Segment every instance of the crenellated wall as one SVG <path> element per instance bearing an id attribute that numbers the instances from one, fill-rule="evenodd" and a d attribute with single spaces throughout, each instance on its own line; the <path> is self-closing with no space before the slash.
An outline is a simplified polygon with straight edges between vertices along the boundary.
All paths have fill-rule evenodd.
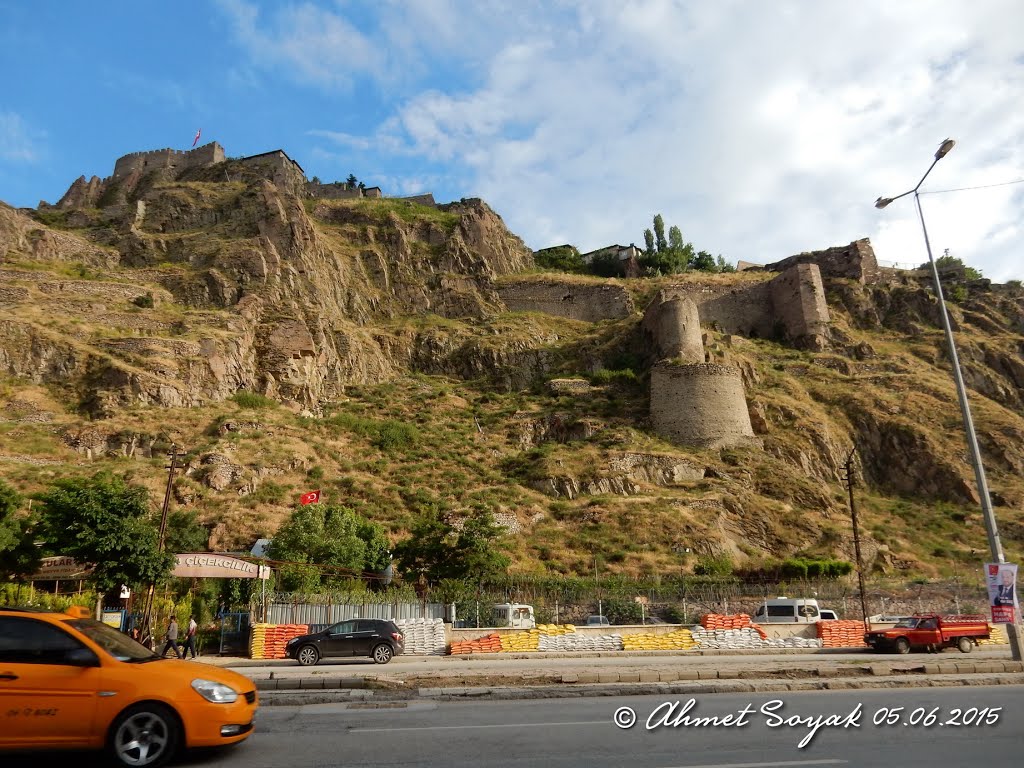
<path id="1" fill-rule="evenodd" d="M 210 165 L 225 161 L 224 148 L 215 141 L 192 150 L 176 150 L 168 148 L 150 151 L 130 153 L 119 158 L 115 163 L 113 179 L 119 180 L 136 171 L 143 172 L 166 169 L 183 170 L 190 167 Z"/>

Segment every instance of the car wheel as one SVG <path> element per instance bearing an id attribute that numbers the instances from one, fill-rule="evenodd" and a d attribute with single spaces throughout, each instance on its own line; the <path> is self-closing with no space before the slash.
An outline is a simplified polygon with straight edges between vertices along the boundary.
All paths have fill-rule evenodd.
<path id="1" fill-rule="evenodd" d="M 957 646 L 959 650 L 963 653 L 970 653 L 973 648 L 973 643 L 970 638 L 966 637 L 961 637 L 958 641 Z"/>
<path id="2" fill-rule="evenodd" d="M 373 661 L 377 664 L 385 664 L 389 663 L 393 656 L 393 652 L 390 646 L 386 644 L 380 644 L 373 649 L 372 654 Z"/>
<path id="3" fill-rule="evenodd" d="M 898 653 L 904 655 L 909 653 L 911 648 L 909 641 L 905 638 L 901 637 L 896 640 L 896 649 Z"/>
<path id="4" fill-rule="evenodd" d="M 111 728 L 108 749 L 117 765 L 138 768 L 156 768 L 163 765 L 175 755 L 180 747 L 182 734 L 180 724 L 174 712 L 164 705 L 155 702 L 135 705 L 124 711 L 115 721 Z"/>
<path id="5" fill-rule="evenodd" d="M 310 645 L 306 645 L 299 650 L 296 657 L 300 665 L 307 666 L 311 666 L 317 664 L 320 658 L 319 652 L 315 646 Z"/>

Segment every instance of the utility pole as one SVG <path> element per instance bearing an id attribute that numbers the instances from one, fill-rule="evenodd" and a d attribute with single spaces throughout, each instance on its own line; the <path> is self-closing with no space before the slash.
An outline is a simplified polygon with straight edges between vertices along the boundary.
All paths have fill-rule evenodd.
<path id="1" fill-rule="evenodd" d="M 178 459 L 184 457 L 184 453 L 178 453 L 176 445 L 172 444 L 169 454 L 170 464 L 166 467 L 168 471 L 168 476 L 162 508 L 158 542 L 158 551 L 163 552 L 165 545 L 166 534 L 174 476 L 178 465 Z M 154 582 L 149 585 L 143 618 L 142 637 L 144 641 L 152 632 L 152 613 L 156 583 Z"/>
<path id="2" fill-rule="evenodd" d="M 863 570 L 858 521 L 853 488 L 855 480 L 855 470 L 853 459 L 856 452 L 855 446 L 850 450 L 845 463 L 845 468 L 850 510 L 852 521 L 855 551 L 856 566 L 865 631 L 870 631 Z"/>

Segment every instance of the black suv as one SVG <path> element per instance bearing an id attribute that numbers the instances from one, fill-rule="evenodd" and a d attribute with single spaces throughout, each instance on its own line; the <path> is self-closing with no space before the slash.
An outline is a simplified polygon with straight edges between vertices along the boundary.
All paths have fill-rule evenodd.
<path id="1" fill-rule="evenodd" d="M 316 665 L 321 658 L 338 658 L 358 656 L 369 656 L 376 664 L 387 664 L 393 656 L 402 654 L 404 650 L 404 636 L 394 622 L 386 620 L 366 619 L 353 619 L 335 624 L 320 632 L 299 636 L 289 641 L 286 646 L 286 655 L 305 666 Z"/>

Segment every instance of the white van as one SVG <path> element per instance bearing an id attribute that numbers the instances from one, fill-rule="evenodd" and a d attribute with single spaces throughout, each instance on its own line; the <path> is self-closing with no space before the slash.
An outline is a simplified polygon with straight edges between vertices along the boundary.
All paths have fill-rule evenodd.
<path id="1" fill-rule="evenodd" d="M 816 623 L 821 620 L 820 607 L 815 599 L 793 599 L 781 596 L 777 598 L 764 601 L 758 608 L 754 616 L 754 623 Z"/>
<path id="2" fill-rule="evenodd" d="M 533 606 L 524 604 L 497 604 L 492 607 L 496 627 L 507 627 L 519 629 L 533 629 L 536 625 Z"/>

